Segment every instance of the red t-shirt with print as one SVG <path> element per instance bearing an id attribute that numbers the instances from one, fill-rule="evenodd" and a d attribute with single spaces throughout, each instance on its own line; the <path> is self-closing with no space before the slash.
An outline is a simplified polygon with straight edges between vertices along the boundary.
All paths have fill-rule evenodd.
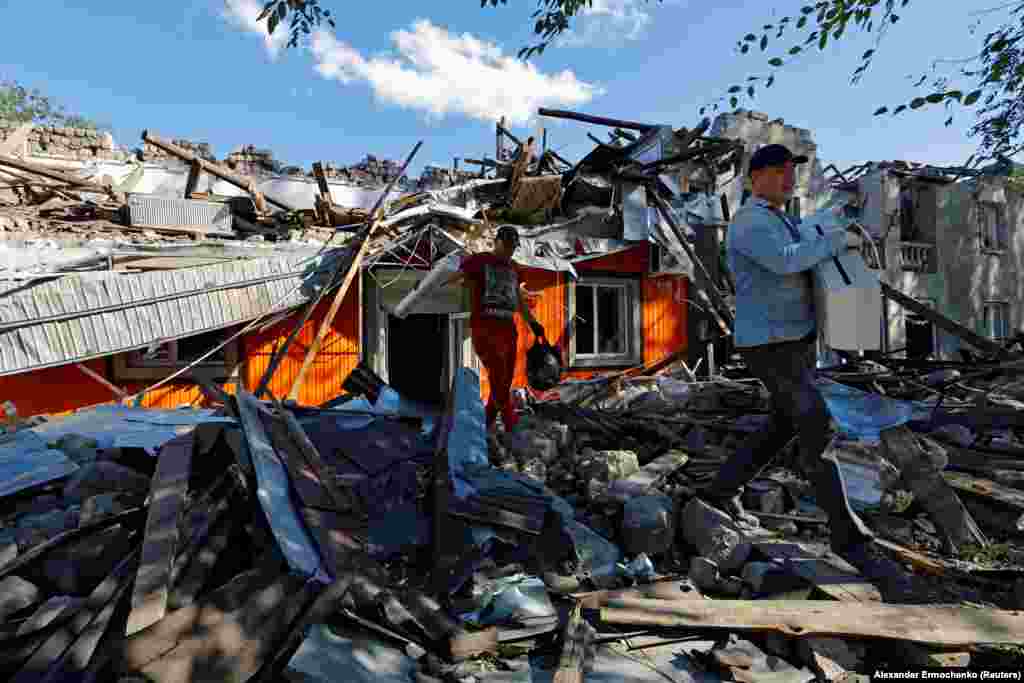
<path id="1" fill-rule="evenodd" d="M 514 317 L 519 307 L 519 284 L 521 280 L 521 268 L 510 260 L 501 258 L 492 253 L 486 252 L 471 255 L 462 261 L 460 270 L 465 274 L 471 290 L 471 322 L 479 320 L 514 322 Z"/>

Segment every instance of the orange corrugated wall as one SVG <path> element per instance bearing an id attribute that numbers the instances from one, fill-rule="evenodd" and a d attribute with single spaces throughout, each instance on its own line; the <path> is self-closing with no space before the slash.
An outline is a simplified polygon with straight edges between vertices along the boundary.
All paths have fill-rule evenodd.
<path id="1" fill-rule="evenodd" d="M 57 414 L 115 400 L 114 393 L 71 364 L 0 378 L 0 401 L 13 400 L 20 415 Z M 301 404 L 317 405 L 340 394 L 343 381 L 359 361 L 359 283 L 357 278 L 350 289 L 323 343 L 298 397 Z M 244 336 L 240 341 L 240 375 L 247 389 L 254 390 L 268 365 L 271 353 L 284 342 L 304 309 L 300 308 L 290 317 L 261 333 L 255 332 Z M 279 366 L 269 388 L 278 399 L 285 397 L 330 305 L 329 296 L 321 304 L 303 328 Z M 142 405 L 146 407 L 175 408 L 184 405 L 204 406 L 204 397 L 196 385 L 190 382 L 171 382 L 144 395 Z M 141 381 L 117 382 L 112 371 L 112 358 L 88 361 L 83 364 L 129 393 L 140 391 L 156 382 Z M 233 383 L 224 387 L 233 394 Z"/>
<path id="2" fill-rule="evenodd" d="M 341 384 L 360 361 L 360 285 L 357 277 L 352 283 L 297 397 L 298 403 L 306 405 L 318 405 L 342 394 Z M 300 317 L 298 313 L 259 334 L 246 335 L 241 356 L 246 359 L 244 370 L 245 384 L 251 390 L 255 389 L 268 366 L 273 352 L 283 344 Z M 286 396 L 303 363 L 307 351 L 312 344 L 330 305 L 331 296 L 327 296 L 303 327 L 276 370 L 268 388 L 273 395 L 281 399 Z"/>

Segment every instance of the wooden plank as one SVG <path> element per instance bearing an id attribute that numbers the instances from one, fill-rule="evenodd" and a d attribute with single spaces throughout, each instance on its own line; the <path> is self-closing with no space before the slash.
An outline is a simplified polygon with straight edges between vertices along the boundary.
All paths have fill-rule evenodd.
<path id="1" fill-rule="evenodd" d="M 943 471 L 943 477 L 950 485 L 959 490 L 991 499 L 1019 511 L 1024 512 L 1024 491 L 1006 486 L 990 480 L 952 471 Z"/>
<path id="2" fill-rule="evenodd" d="M 9 167 L 33 174 L 74 187 L 79 190 L 102 194 L 108 194 L 112 192 L 112 188 L 83 180 L 57 170 L 38 164 L 0 155 L 0 166 Z"/>
<path id="3" fill-rule="evenodd" d="M 290 389 L 288 399 L 294 401 L 296 400 L 309 370 L 313 363 L 341 305 L 356 274 L 361 272 L 362 262 L 366 255 L 372 238 L 381 225 L 378 209 L 399 177 L 403 176 L 407 167 L 423 143 L 418 142 L 395 177 L 386 187 L 371 212 L 372 222 L 360 239 L 361 243 L 337 292 L 312 344 L 309 348 L 299 372 Z"/>
<path id="4" fill-rule="evenodd" d="M 647 584 L 643 584 L 633 588 L 618 590 L 602 590 L 573 594 L 569 596 L 578 601 L 585 609 L 599 609 L 607 605 L 609 600 L 632 598 L 642 598 L 664 600 L 701 600 L 706 599 L 698 590 L 687 581 L 676 580 L 657 581 Z"/>
<path id="5" fill-rule="evenodd" d="M 322 163 L 318 161 L 312 164 L 313 175 L 321 195 L 327 202 L 332 203 L 330 189 Z"/>
<path id="6" fill-rule="evenodd" d="M 96 616 L 111 600 L 115 600 L 127 586 L 131 578 L 131 574 L 140 557 L 137 550 L 130 553 L 88 596 L 86 604 L 71 620 L 52 633 L 32 655 L 17 674 L 9 680 L 13 683 L 37 683 L 43 679 L 54 663 L 59 663 L 62 656 L 83 633 Z"/>
<path id="7" fill-rule="evenodd" d="M 596 116 L 570 111 L 539 108 L 538 113 L 541 116 L 571 120 L 598 125 L 629 130 L 636 130 L 642 132 L 646 132 L 657 126 L 642 123 Z"/>
<path id="8" fill-rule="evenodd" d="M 188 163 L 198 163 L 203 170 L 218 178 L 232 184 L 254 196 L 259 194 L 253 181 L 222 166 L 205 160 L 184 149 L 162 139 L 145 129 L 142 133 L 142 140 Z M 281 199 L 266 195 L 262 195 L 266 201 L 286 211 L 295 211 L 295 207 Z"/>
<path id="9" fill-rule="evenodd" d="M 975 333 L 969 329 L 940 314 L 932 308 L 917 301 L 884 282 L 880 282 L 883 295 L 909 311 L 922 317 L 944 331 L 963 340 L 980 351 L 1002 358 L 1012 355 L 998 344 Z"/>
<path id="10" fill-rule="evenodd" d="M 115 394 L 118 398 L 123 399 L 127 397 L 128 393 L 115 385 L 98 373 L 80 363 L 76 363 L 75 366 L 88 377 L 100 384 Z"/>
<path id="11" fill-rule="evenodd" d="M 174 439 L 163 446 L 151 484 L 150 504 L 140 562 L 131 599 L 131 607 L 125 635 L 130 635 L 144 629 L 162 619 L 166 613 L 172 569 L 178 543 L 179 519 L 184 507 L 191 469 L 194 436 L 189 432 Z"/>
<path id="12" fill-rule="evenodd" d="M 881 602 L 882 597 L 877 588 L 859 575 L 856 570 L 846 562 L 836 557 L 830 557 L 826 561 L 824 552 L 817 553 L 805 544 L 766 541 L 754 544 L 755 549 L 765 556 L 778 561 L 791 572 L 812 584 L 835 600 L 847 602 Z"/>
<path id="13" fill-rule="evenodd" d="M 610 600 L 609 606 L 600 610 L 600 618 L 604 623 L 745 631 L 775 631 L 791 636 L 827 636 L 865 638 L 885 638 L 946 646 L 963 646 L 979 643 L 1024 643 L 1024 612 L 989 609 L 897 605 L 869 602 L 850 602 L 837 611 L 835 604 L 827 601 L 768 601 L 722 600 L 668 602 L 648 599 Z"/>

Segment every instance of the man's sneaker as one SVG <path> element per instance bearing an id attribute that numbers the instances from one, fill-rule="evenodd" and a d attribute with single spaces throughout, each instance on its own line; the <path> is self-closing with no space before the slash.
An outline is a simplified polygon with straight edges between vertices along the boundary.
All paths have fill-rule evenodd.
<path id="1" fill-rule="evenodd" d="M 903 601 L 909 599 L 913 593 L 911 583 L 903 569 L 900 565 L 882 554 L 881 550 L 871 541 L 854 544 L 845 548 L 834 550 L 835 554 L 848 562 L 867 580 L 875 585 L 883 593 L 883 597 L 888 601 Z"/>

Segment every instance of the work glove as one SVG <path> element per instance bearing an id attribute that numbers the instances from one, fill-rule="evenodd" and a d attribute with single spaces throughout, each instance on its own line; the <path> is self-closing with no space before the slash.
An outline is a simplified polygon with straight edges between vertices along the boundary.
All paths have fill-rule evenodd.
<path id="1" fill-rule="evenodd" d="M 533 333 L 537 337 L 545 337 L 545 331 L 543 327 L 539 322 L 535 321 L 530 321 L 529 325 Z"/>

